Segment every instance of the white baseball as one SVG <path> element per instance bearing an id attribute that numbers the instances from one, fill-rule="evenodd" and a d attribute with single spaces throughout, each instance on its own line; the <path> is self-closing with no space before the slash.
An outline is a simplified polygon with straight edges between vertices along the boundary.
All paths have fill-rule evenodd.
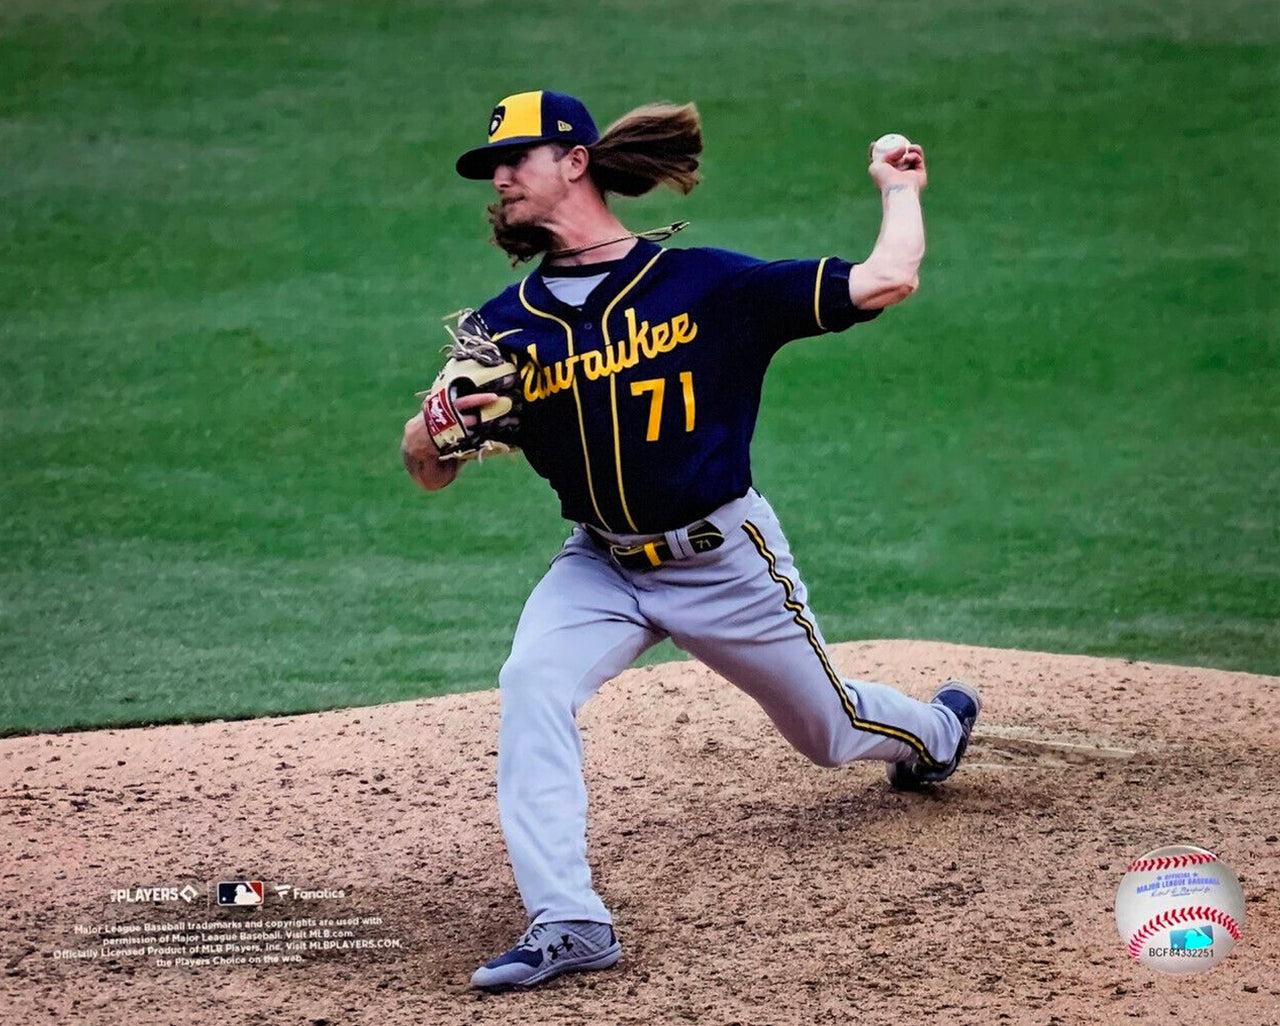
<path id="1" fill-rule="evenodd" d="M 910 140 L 902 134 L 890 133 L 882 136 L 873 143 L 870 148 L 870 158 L 872 162 L 883 160 L 887 154 L 897 149 L 910 145 Z"/>
<path id="2" fill-rule="evenodd" d="M 1186 975 L 1205 971 L 1225 959 L 1242 935 L 1245 913 L 1245 898 L 1236 874 L 1211 852 L 1189 845 L 1172 845 L 1153 850 L 1131 863 L 1119 886 L 1115 903 L 1116 925 L 1130 955 L 1147 966 L 1168 974 Z"/>

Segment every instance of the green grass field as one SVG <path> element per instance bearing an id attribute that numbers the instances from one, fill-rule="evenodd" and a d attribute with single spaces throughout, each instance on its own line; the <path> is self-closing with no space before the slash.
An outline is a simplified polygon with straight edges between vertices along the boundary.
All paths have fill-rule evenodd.
<path id="1" fill-rule="evenodd" d="M 523 600 L 566 531 L 551 491 L 520 462 L 490 462 L 435 496 L 416 491 L 398 466 L 399 429 L 437 365 L 443 313 L 482 301 L 514 278 L 482 224 L 489 188 L 454 177 L 453 157 L 482 140 L 491 105 L 506 93 L 545 86 L 581 94 L 602 124 L 648 99 L 696 100 L 705 118 L 705 184 L 686 199 L 668 192 L 618 206 L 634 228 L 690 218 L 678 245 L 716 245 L 766 256 L 865 255 L 875 237 L 880 205 L 864 173 L 866 142 L 892 129 L 926 144 L 930 250 L 918 295 L 865 329 L 787 347 L 772 368 L 755 445 L 756 482 L 780 511 L 828 639 L 916 637 L 1280 672 L 1280 7 L 1271 2 L 1070 0 L 549 3 L 9 1 L 0 10 L 0 731 L 249 715 L 371 703 L 493 685 Z"/>

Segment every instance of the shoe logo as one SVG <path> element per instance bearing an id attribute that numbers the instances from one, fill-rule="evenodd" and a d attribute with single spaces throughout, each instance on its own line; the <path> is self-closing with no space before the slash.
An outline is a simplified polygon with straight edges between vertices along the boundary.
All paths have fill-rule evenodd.
<path id="1" fill-rule="evenodd" d="M 561 934 L 562 945 L 558 946 L 553 943 L 549 944 L 547 948 L 548 953 L 553 961 L 559 958 L 562 953 L 568 953 L 572 951 L 574 947 L 573 941 L 570 936 L 566 934 Z"/>

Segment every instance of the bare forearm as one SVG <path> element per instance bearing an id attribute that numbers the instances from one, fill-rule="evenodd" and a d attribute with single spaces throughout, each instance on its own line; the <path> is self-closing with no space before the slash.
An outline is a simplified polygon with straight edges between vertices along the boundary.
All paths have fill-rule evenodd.
<path id="1" fill-rule="evenodd" d="M 911 186 L 896 184 L 885 190 L 882 196 L 883 215 L 880 233 L 870 258 L 905 276 L 915 278 L 925 252 L 925 235 L 919 190 Z"/>
<path id="2" fill-rule="evenodd" d="M 915 291 L 919 282 L 919 267 L 925 252 L 925 237 L 919 189 L 909 184 L 891 184 L 882 191 L 883 212 L 880 232 L 873 251 L 864 262 L 855 266 L 850 275 L 850 295 L 854 303 L 862 309 L 879 309 L 901 301 Z"/>
<path id="3" fill-rule="evenodd" d="M 401 448 L 401 457 L 406 470 L 416 483 L 425 490 L 432 491 L 446 487 L 457 477 L 460 468 L 457 461 L 439 459 L 437 450 L 430 440 L 420 416 L 411 419 L 406 426 Z"/>

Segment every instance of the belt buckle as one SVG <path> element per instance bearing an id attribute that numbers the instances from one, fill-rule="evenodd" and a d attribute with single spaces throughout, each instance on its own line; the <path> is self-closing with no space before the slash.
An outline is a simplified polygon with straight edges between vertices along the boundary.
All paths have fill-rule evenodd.
<path id="1" fill-rule="evenodd" d="M 656 540 L 636 545 L 609 544 L 609 550 L 611 555 L 618 564 L 628 569 L 643 570 L 655 568 L 671 560 L 671 553 L 664 539 L 654 539 Z M 659 554 L 658 547 L 661 543 L 664 552 Z"/>

